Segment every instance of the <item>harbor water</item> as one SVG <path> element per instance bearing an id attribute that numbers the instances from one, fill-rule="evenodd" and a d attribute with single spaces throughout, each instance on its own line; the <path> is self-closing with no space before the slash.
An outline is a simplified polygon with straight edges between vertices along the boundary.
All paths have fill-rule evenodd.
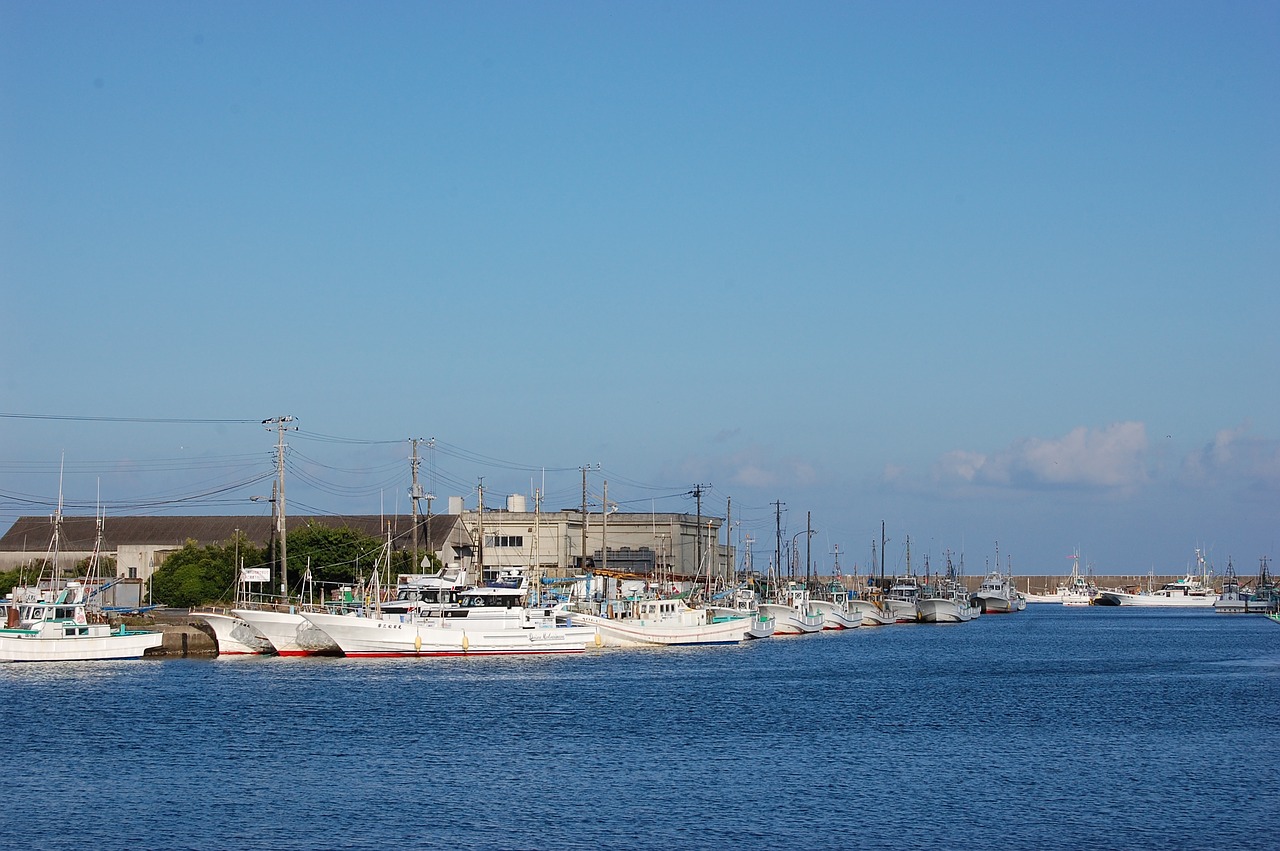
<path id="1" fill-rule="evenodd" d="M 567 849 L 1036 847 L 1041 848 L 1275 848 L 1280 790 L 1280 626 L 1261 617 L 1175 611 L 1042 606 L 953 626 L 902 625 L 708 648 L 598 651 L 564 657 L 386 660 L 235 658 L 0 666 L 8 805 L 0 846 L 15 848 L 332 848 Z"/>

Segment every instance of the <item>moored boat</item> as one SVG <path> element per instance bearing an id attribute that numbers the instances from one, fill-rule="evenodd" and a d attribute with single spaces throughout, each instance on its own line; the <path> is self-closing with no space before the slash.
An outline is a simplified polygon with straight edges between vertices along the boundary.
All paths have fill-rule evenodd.
<path id="1" fill-rule="evenodd" d="M 602 646 L 627 647 L 660 645 L 673 646 L 736 644 L 746 640 L 748 631 L 754 626 L 758 629 L 766 627 L 758 621 L 760 616 L 771 617 L 763 604 L 757 616 L 718 615 L 712 608 L 692 608 L 681 598 L 660 598 L 630 597 L 617 600 L 606 601 L 591 609 L 584 603 L 561 614 L 568 624 L 577 627 L 590 627 L 598 637 Z"/>
<path id="2" fill-rule="evenodd" d="M 824 627 L 824 619 L 823 615 L 810 609 L 808 592 L 801 583 L 792 581 L 787 583 L 785 587 L 779 589 L 770 601 L 760 603 L 759 609 L 762 614 L 775 619 L 775 635 L 804 635 L 820 632 Z"/>
<path id="3" fill-rule="evenodd" d="M 214 607 L 205 607 L 191 611 L 192 616 L 204 620 L 214 632 L 219 655 L 258 655 L 275 652 L 272 643 L 248 622 L 228 608 Z"/>
<path id="4" fill-rule="evenodd" d="M 60 485 L 51 541 L 44 564 L 53 572 L 48 584 L 39 581 L 34 588 L 14 589 L 4 611 L 4 625 L 0 630 L 0 662 L 82 661 L 136 659 L 163 643 L 163 634 L 150 631 L 132 630 L 122 623 L 114 629 L 93 597 L 100 591 L 99 566 L 103 527 L 103 517 L 97 517 L 97 536 L 83 581 L 62 581 L 58 560 L 62 527 L 62 494 Z"/>
<path id="5" fill-rule="evenodd" d="M 1197 548 L 1196 557 L 1199 568 L 1199 575 L 1189 571 L 1184 577 L 1164 584 L 1161 588 L 1152 591 L 1135 593 L 1112 588 L 1099 593 L 1099 603 L 1103 605 L 1190 608 L 1212 608 L 1218 596 L 1208 583 L 1209 572 L 1202 551 Z"/>

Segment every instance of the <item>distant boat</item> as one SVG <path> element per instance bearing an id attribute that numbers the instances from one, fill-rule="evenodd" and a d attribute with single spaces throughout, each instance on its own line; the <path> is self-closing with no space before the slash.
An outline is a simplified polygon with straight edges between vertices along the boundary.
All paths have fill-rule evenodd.
<path id="1" fill-rule="evenodd" d="M 1241 584 L 1230 560 L 1223 578 L 1221 591 L 1214 603 L 1215 612 L 1233 614 L 1265 614 L 1277 610 L 1277 603 L 1280 599 L 1280 593 L 1269 573 L 1267 556 L 1262 556 L 1260 566 L 1259 577 L 1252 591 L 1245 589 Z"/>
<path id="2" fill-rule="evenodd" d="M 1099 592 L 1099 603 L 1104 605 L 1192 608 L 1212 608 L 1218 596 L 1208 584 L 1209 575 L 1202 550 L 1196 549 L 1196 557 L 1199 568 L 1199 575 L 1189 571 L 1183 578 L 1167 583 L 1154 591 L 1134 593 L 1112 589 Z"/>

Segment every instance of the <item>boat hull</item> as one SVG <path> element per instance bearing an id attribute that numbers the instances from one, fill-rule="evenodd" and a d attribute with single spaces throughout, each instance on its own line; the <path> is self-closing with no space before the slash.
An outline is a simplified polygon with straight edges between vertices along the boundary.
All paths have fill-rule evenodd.
<path id="1" fill-rule="evenodd" d="M 669 622 L 662 619 L 649 620 L 641 618 L 607 618 L 596 615 L 574 613 L 569 616 L 570 625 L 591 627 L 599 638 L 601 646 L 624 647 L 651 646 L 685 646 L 738 644 L 745 640 L 748 632 L 759 619 L 748 617 L 718 619 L 703 623 Z"/>
<path id="2" fill-rule="evenodd" d="M 1164 596 L 1157 594 L 1133 594 L 1115 591 L 1104 591 L 1099 593 L 1096 604 L 1103 605 L 1142 607 L 1186 608 L 1199 608 L 1212 609 L 1215 600 L 1215 596 L 1201 596 L 1179 595 Z"/>
<path id="3" fill-rule="evenodd" d="M 949 598 L 923 598 L 916 603 L 920 621 L 926 623 L 960 623 L 970 621 L 973 617 L 973 608 L 968 605 Z"/>
<path id="4" fill-rule="evenodd" d="M 345 656 L 360 658 L 393 657 L 427 657 L 582 653 L 588 645 L 595 645 L 596 631 L 591 628 L 571 626 L 549 626 L 529 627 L 507 625 L 479 620 L 467 624 L 465 618 L 434 618 L 420 619 L 405 615 L 385 616 L 380 618 L 326 613 L 305 613 L 305 619 L 332 639 Z"/>
<path id="5" fill-rule="evenodd" d="M 821 615 L 823 619 L 822 629 L 827 630 L 845 630 L 860 627 L 862 623 L 861 614 L 848 612 L 843 606 L 833 601 L 821 600 L 809 600 L 810 610 Z"/>
<path id="6" fill-rule="evenodd" d="M 146 650 L 158 647 L 163 643 L 163 634 L 150 632 L 112 631 L 105 625 L 88 633 L 71 636 L 55 636 L 49 628 L 62 624 L 41 624 L 41 629 L 0 629 L 0 662 L 87 661 L 137 659 L 142 657 Z"/>
<path id="7" fill-rule="evenodd" d="M 259 655 L 273 652 L 273 647 L 270 641 L 245 620 L 229 612 L 210 612 L 196 612 L 192 614 L 207 622 L 214 632 L 219 655 Z"/>
<path id="8" fill-rule="evenodd" d="M 325 633 L 311 624 L 299 612 L 262 609 L 235 609 L 231 613 L 244 620 L 268 640 L 278 655 L 288 657 L 318 655 L 337 655 L 341 653 L 337 644 Z"/>
<path id="9" fill-rule="evenodd" d="M 822 615 L 798 610 L 791 606 L 777 603 L 762 603 L 759 607 L 761 613 L 775 620 L 775 635 L 802 635 L 820 632 L 824 626 L 824 619 Z"/>

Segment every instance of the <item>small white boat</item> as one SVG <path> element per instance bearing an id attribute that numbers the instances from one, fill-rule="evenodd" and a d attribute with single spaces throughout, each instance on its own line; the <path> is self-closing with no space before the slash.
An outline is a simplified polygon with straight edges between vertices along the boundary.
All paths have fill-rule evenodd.
<path id="1" fill-rule="evenodd" d="M 116 630 L 111 627 L 98 604 L 91 602 L 90 596 L 99 590 L 99 556 L 101 551 L 103 518 L 97 517 L 97 536 L 84 581 L 61 581 L 58 561 L 62 524 L 62 493 L 60 484 L 52 537 L 44 565 L 52 568 L 54 577 L 46 590 L 41 590 L 41 581 L 35 588 L 15 589 L 3 609 L 4 625 L 0 630 L 0 662 L 82 661 L 136 659 L 163 643 L 164 635 L 158 632 L 130 630 L 122 622 Z"/>
<path id="2" fill-rule="evenodd" d="M 655 645 L 674 646 L 732 644 L 742 643 L 760 616 L 769 617 L 762 604 L 757 617 L 717 615 L 713 608 L 692 608 L 681 598 L 626 598 L 599 604 L 599 608 L 587 611 L 585 603 L 562 614 L 569 625 L 591 627 L 599 637 L 601 646 L 628 647 Z"/>
<path id="3" fill-rule="evenodd" d="M 101 616 L 86 605 L 84 586 L 78 582 L 68 582 L 51 600 L 14 598 L 6 609 L 5 627 L 0 629 L 0 662 L 81 661 L 128 659 L 141 658 L 148 649 L 159 647 L 163 642 L 163 633 L 131 630 L 122 624 L 115 630 Z"/>

